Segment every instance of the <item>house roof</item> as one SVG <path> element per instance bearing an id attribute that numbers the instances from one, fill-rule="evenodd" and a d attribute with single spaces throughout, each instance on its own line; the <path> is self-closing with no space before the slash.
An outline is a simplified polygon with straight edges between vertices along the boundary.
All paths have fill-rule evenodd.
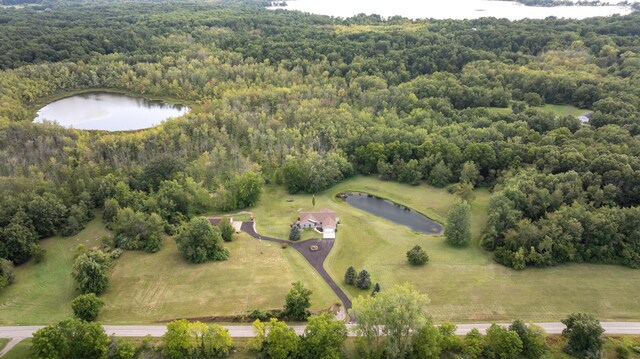
<path id="1" fill-rule="evenodd" d="M 335 212 L 331 210 L 325 208 L 317 212 L 300 212 L 300 222 L 304 222 L 308 221 L 313 222 L 320 224 L 324 227 L 336 227 L 337 221 L 337 217 Z"/>

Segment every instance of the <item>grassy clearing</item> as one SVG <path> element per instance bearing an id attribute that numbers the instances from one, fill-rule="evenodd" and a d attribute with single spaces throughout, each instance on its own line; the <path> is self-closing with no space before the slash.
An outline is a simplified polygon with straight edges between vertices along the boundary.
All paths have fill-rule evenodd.
<path id="1" fill-rule="evenodd" d="M 588 109 L 580 109 L 574 106 L 570 105 L 563 105 L 545 104 L 542 108 L 543 110 L 554 113 L 558 116 L 568 116 L 566 115 L 577 117 L 583 114 L 592 111 Z"/>
<path id="2" fill-rule="evenodd" d="M 4 359 L 25 359 L 30 358 L 30 349 L 32 345 L 32 339 L 28 338 L 21 341 L 2 357 Z"/>
<path id="3" fill-rule="evenodd" d="M 356 177 L 316 195 L 316 209 L 327 207 L 337 211 L 341 222 L 334 247 L 325 264 L 328 271 L 339 284 L 348 266 L 352 265 L 358 269 L 366 268 L 372 275 L 373 282 L 379 282 L 383 289 L 404 282 L 410 282 L 430 296 L 431 302 L 427 309 L 437 321 L 474 322 L 511 320 L 518 317 L 528 320 L 543 321 L 558 320 L 575 311 L 593 312 L 600 320 L 640 320 L 640 302 L 636 300 L 640 293 L 640 271 L 617 266 L 603 265 L 573 264 L 543 269 L 530 269 L 520 272 L 493 263 L 490 254 L 480 249 L 478 241 L 484 223 L 490 194 L 486 189 L 476 190 L 476 199 L 472 204 L 472 231 L 475 242 L 466 248 L 453 248 L 447 245 L 442 237 L 417 234 L 406 228 L 352 207 L 334 197 L 338 193 L 348 191 L 362 191 L 389 199 L 417 210 L 442 223 L 450 206 L 456 199 L 444 189 L 438 189 L 426 185 L 410 186 L 392 182 L 384 182 L 371 177 Z M 282 187 L 267 186 L 258 207 L 254 208 L 258 231 L 266 235 L 286 238 L 289 223 L 293 221 L 300 210 L 312 208 L 310 195 L 288 195 Z M 405 252 L 417 244 L 421 245 L 430 256 L 430 263 L 423 267 L 412 267 L 407 264 Z M 369 293 L 342 285 L 346 292 L 353 296 Z M 285 202 L 290 196 L 294 202 Z"/>
<path id="4" fill-rule="evenodd" d="M 107 233 L 101 221 L 97 219 L 90 223 L 80 234 L 72 237 L 54 237 L 43 240 L 39 243 L 48 251 L 45 260 L 41 263 L 37 264 L 32 261 L 15 268 L 16 282 L 0 293 L 0 325 L 8 325 L 42 323 L 48 323 L 60 320 L 72 315 L 70 304 L 75 295 L 75 285 L 71 276 L 74 249 L 81 243 L 89 247 L 98 244 L 100 239 Z"/>
<path id="5" fill-rule="evenodd" d="M 574 106 L 570 105 L 564 105 L 546 104 L 540 107 L 532 107 L 532 108 L 541 110 L 552 113 L 558 116 L 570 116 L 577 117 L 593 110 L 585 109 L 580 109 Z M 512 112 L 511 108 L 484 107 L 483 109 L 495 114 L 511 114 Z"/>
<path id="6" fill-rule="evenodd" d="M 185 317 L 204 317 L 238 315 L 257 308 L 268 310 L 282 308 L 285 296 L 292 282 L 299 280 L 315 292 L 312 296 L 312 310 L 316 311 L 330 306 L 338 300 L 331 290 L 300 254 L 291 248 L 283 249 L 278 245 L 264 241 L 260 242 L 242 233 L 232 243 L 224 243 L 233 253 L 228 261 L 193 265 L 185 261 L 179 252 L 174 241 L 167 237 L 163 249 L 155 254 L 127 251 L 117 260 L 113 270 L 109 289 L 102 297 L 106 303 L 99 320 L 106 323 L 147 323 Z M 31 324 L 45 324 L 61 320 L 72 315 L 70 303 L 76 294 L 71 276 L 74 249 L 80 242 L 88 246 L 96 245 L 107 232 L 98 217 L 88 225 L 86 229 L 76 236 L 68 238 L 50 238 L 41 242 L 47 253 L 47 259 L 41 264 L 28 263 L 16 269 L 16 283 L 10 286 L 0 294 L 0 325 Z"/>
<path id="7" fill-rule="evenodd" d="M 279 245 L 265 241 L 261 243 L 245 234 L 236 236 L 233 242 L 224 244 L 232 251 L 229 260 L 222 262 L 212 262 L 195 265 L 184 260 L 173 240 L 167 239 L 162 250 L 154 254 L 127 252 L 118 260 L 112 274 L 111 286 L 103 298 L 106 303 L 99 320 L 111 323 L 140 323 L 181 318 L 239 315 L 255 309 L 282 309 L 284 298 L 292 282 L 299 280 L 314 292 L 312 299 L 312 311 L 327 308 L 337 300 L 329 288 L 298 252 L 290 248 L 284 249 Z"/>
<path id="8" fill-rule="evenodd" d="M 0 338 L 0 351 L 4 348 L 9 341 L 9 339 L 4 338 Z"/>

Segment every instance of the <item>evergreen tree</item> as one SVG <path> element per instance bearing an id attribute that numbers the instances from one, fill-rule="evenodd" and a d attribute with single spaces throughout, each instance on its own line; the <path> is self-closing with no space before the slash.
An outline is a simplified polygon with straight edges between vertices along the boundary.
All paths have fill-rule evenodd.
<path id="1" fill-rule="evenodd" d="M 298 224 L 295 224 L 291 226 L 291 229 L 289 235 L 289 240 L 292 241 L 296 241 L 300 240 L 301 237 L 300 228 Z"/>
<path id="2" fill-rule="evenodd" d="M 376 283 L 373 290 L 371 294 L 372 297 L 376 296 L 376 294 L 380 292 L 381 288 L 379 284 L 380 283 Z"/>
<path id="3" fill-rule="evenodd" d="M 367 270 L 363 269 L 358 275 L 356 283 L 356 286 L 360 289 L 369 289 L 371 285 L 371 280 L 369 272 Z"/>
<path id="4" fill-rule="evenodd" d="M 347 270 L 345 274 L 345 283 L 348 285 L 356 285 L 357 273 L 355 269 L 353 266 L 350 266 Z"/>

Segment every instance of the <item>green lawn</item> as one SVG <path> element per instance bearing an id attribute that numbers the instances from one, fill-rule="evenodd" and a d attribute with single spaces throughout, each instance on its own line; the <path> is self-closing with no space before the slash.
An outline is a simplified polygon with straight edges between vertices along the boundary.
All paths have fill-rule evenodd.
<path id="1" fill-rule="evenodd" d="M 0 338 L 0 351 L 4 348 L 9 341 L 9 339 L 4 338 Z"/>
<path id="2" fill-rule="evenodd" d="M 72 315 L 70 304 L 75 295 L 74 283 L 71 274 L 74 250 L 80 243 L 90 247 L 99 243 L 100 239 L 107 233 L 99 219 L 90 222 L 80 234 L 72 237 L 53 237 L 41 241 L 41 246 L 47 250 L 46 258 L 42 263 L 36 264 L 32 261 L 17 267 L 15 271 L 16 277 L 16 282 L 0 292 L 0 325 L 33 324 L 54 322 Z"/>
<path id="3" fill-rule="evenodd" d="M 32 345 L 32 339 L 28 338 L 30 339 L 25 339 L 20 342 L 2 357 L 2 359 L 25 359 L 30 358 L 30 349 Z"/>
<path id="4" fill-rule="evenodd" d="M 472 322 L 509 320 L 516 317 L 539 321 L 558 320 L 575 311 L 592 312 L 602 320 L 640 320 L 640 302 L 636 299 L 640 294 L 640 271 L 619 266 L 603 265 L 574 264 L 542 269 L 530 269 L 519 272 L 494 263 L 490 254 L 479 248 L 478 239 L 485 221 L 489 192 L 484 189 L 476 191 L 476 199 L 472 204 L 472 231 L 475 237 L 474 243 L 466 248 L 459 249 L 448 246 L 443 237 L 420 235 L 408 229 L 354 208 L 334 197 L 338 193 L 348 191 L 362 191 L 386 198 L 415 209 L 443 223 L 449 207 L 456 199 L 444 189 L 438 189 L 426 185 L 410 186 L 392 182 L 384 182 L 372 177 L 356 177 L 316 195 L 316 209 L 331 208 L 338 213 L 341 223 L 338 228 L 336 243 L 325 264 L 329 273 L 340 283 L 348 266 L 352 265 L 358 269 L 366 268 L 372 275 L 372 280 L 381 284 L 383 290 L 396 284 L 410 282 L 430 296 L 431 302 L 427 309 L 437 321 Z M 294 220 L 300 210 L 312 208 L 310 195 L 290 195 L 281 187 L 267 186 L 259 205 L 253 209 L 259 233 L 285 238 L 288 232 L 288 224 Z M 407 264 L 405 253 L 418 243 L 430 254 L 430 264 L 415 269 Z M 344 290 L 352 296 L 369 293 L 343 285 Z M 294 202 L 285 202 L 290 196 Z"/>
<path id="5" fill-rule="evenodd" d="M 456 199 L 445 190 L 423 185 L 413 186 L 381 181 L 373 177 L 356 177 L 316 195 L 316 210 L 326 207 L 336 211 L 341 220 L 335 245 L 324 265 L 339 284 L 348 266 L 369 270 L 374 283 L 379 282 L 383 289 L 408 281 L 430 296 L 431 302 L 427 308 L 436 321 L 470 322 L 509 320 L 518 317 L 528 320 L 543 321 L 558 320 L 575 311 L 591 312 L 602 320 L 640 320 L 640 271 L 619 266 L 574 264 L 542 269 L 529 269 L 519 272 L 493 263 L 490 254 L 479 248 L 478 239 L 485 222 L 489 193 L 486 189 L 476 190 L 476 199 L 472 204 L 472 231 L 475 241 L 466 248 L 452 248 L 446 244 L 443 237 L 422 235 L 352 207 L 334 196 L 339 193 L 349 191 L 367 192 L 413 208 L 442 223 L 450 206 Z M 169 237 L 159 253 L 125 252 L 114 267 L 109 290 L 102 296 L 106 303 L 99 320 L 106 323 L 147 323 L 185 317 L 206 317 L 242 314 L 255 308 L 280 309 L 292 281 L 299 280 L 314 291 L 312 302 L 314 311 L 328 307 L 338 299 L 315 271 L 296 250 L 265 241 L 259 242 L 245 235 L 238 235 L 233 242 L 225 244 L 233 253 L 228 261 L 191 265 L 182 258 L 174 242 Z M 41 264 L 28 263 L 16 269 L 17 282 L 0 294 L 0 325 L 51 323 L 71 315 L 70 302 L 75 294 L 71 273 L 73 249 L 79 244 L 95 245 L 106 232 L 100 219 L 96 219 L 76 237 L 47 239 L 41 243 L 48 251 L 47 259 Z M 288 195 L 283 187 L 266 185 L 262 198 L 253 210 L 259 233 L 287 239 L 290 224 L 301 210 L 313 209 L 310 195 Z M 419 268 L 408 266 L 405 253 L 418 243 L 430 254 L 430 264 Z M 343 285 L 346 292 L 352 296 L 369 293 Z"/>
<path id="6" fill-rule="evenodd" d="M 174 241 L 167 239 L 162 250 L 154 254 L 126 251 L 113 270 L 110 289 L 102 296 L 106 303 L 99 320 L 110 323 L 133 323 L 184 318 L 237 315 L 256 309 L 281 309 L 284 304 L 284 298 L 293 282 L 299 280 L 314 292 L 312 299 L 312 310 L 324 309 L 336 302 L 337 298 L 316 272 L 309 266 L 301 255 L 291 248 L 282 249 L 280 245 L 265 241 L 259 242 L 245 234 L 235 236 L 233 243 L 224 243 L 231 251 L 231 256 L 227 261 L 190 264 L 180 254 Z"/>
<path id="7" fill-rule="evenodd" d="M 331 290 L 298 252 L 291 248 L 283 249 L 277 244 L 262 241 L 262 245 L 256 240 L 243 234 L 236 236 L 233 242 L 224 244 L 232 251 L 228 261 L 193 265 L 186 262 L 178 251 L 174 240 L 167 239 L 162 250 L 155 254 L 127 251 L 117 260 L 113 270 L 109 289 L 102 297 L 106 304 L 98 320 L 107 323 L 146 323 L 185 317 L 204 317 L 242 314 L 253 309 L 282 309 L 284 298 L 292 282 L 299 280 L 315 292 L 312 296 L 312 310 L 316 311 L 330 306 L 338 300 Z M 16 269 L 16 283 L 10 286 L 0 294 L 0 325 L 31 324 L 43 324 L 58 321 L 72 315 L 70 303 L 76 294 L 71 274 L 73 251 L 78 244 L 83 243 L 89 246 L 98 243 L 100 238 L 107 234 L 100 219 L 95 219 L 79 235 L 68 238 L 52 238 L 42 241 L 43 247 L 47 249 L 47 259 L 38 265 L 30 262 Z"/>

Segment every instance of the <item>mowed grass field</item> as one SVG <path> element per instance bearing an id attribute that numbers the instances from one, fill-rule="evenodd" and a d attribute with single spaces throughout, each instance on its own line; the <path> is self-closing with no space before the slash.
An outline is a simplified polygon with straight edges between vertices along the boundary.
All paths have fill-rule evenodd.
<path id="1" fill-rule="evenodd" d="M 408 282 L 429 295 L 431 302 L 426 308 L 436 321 L 471 322 L 507 321 L 516 318 L 539 321 L 559 320 L 572 312 L 581 311 L 593 313 L 601 320 L 640 320 L 640 271 L 612 265 L 572 264 L 549 268 L 516 271 L 493 262 L 490 254 L 479 247 L 479 236 L 486 220 L 489 192 L 485 189 L 476 190 L 476 199 L 472 204 L 472 231 L 475 241 L 467 248 L 453 248 L 445 243 L 444 237 L 417 234 L 406 228 L 352 207 L 334 196 L 339 193 L 349 191 L 362 191 L 389 199 L 417 210 L 442 223 L 450 206 L 457 199 L 445 190 L 424 185 L 412 186 L 391 182 L 384 182 L 372 177 L 356 177 L 316 195 L 316 209 L 327 207 L 337 212 L 341 222 L 334 247 L 324 266 L 338 283 L 343 284 L 342 279 L 347 268 L 352 265 L 358 270 L 365 268 L 371 273 L 373 282 L 379 282 L 383 290 L 397 284 Z M 281 187 L 267 186 L 259 205 L 253 209 L 259 233 L 286 239 L 289 224 L 296 219 L 300 210 L 312 209 L 311 195 L 290 195 Z M 416 244 L 421 245 L 430 256 L 430 263 L 422 267 L 413 267 L 407 264 L 406 252 Z M 342 284 L 346 292 L 353 296 L 370 294 Z M 286 198 L 293 198 L 294 202 L 287 202 Z"/>
<path id="2" fill-rule="evenodd" d="M 188 263 L 180 254 L 173 239 L 167 238 L 160 252 L 152 254 L 135 251 L 126 251 L 115 263 L 111 276 L 109 289 L 101 297 L 106 303 L 99 318 L 100 322 L 117 324 L 136 323 L 149 323 L 180 318 L 240 315 L 257 308 L 264 310 L 281 309 L 292 282 L 299 281 L 312 290 L 312 312 L 327 308 L 338 300 L 332 291 L 298 252 L 291 248 L 283 249 L 278 245 L 264 241 L 260 242 L 244 234 L 234 236 L 234 242 L 223 244 L 232 251 L 230 258 L 223 262 L 212 262 L 196 265 Z M 44 240 L 40 243 L 47 251 L 47 258 L 40 264 L 30 262 L 16 268 L 16 282 L 0 293 L 0 325 L 33 324 L 51 323 L 72 316 L 70 302 L 77 295 L 71 274 L 74 249 L 81 243 L 89 247 L 99 244 L 101 238 L 108 234 L 100 219 L 96 218 L 78 235 L 67 238 L 57 237 Z"/>
<path id="3" fill-rule="evenodd" d="M 374 283 L 379 282 L 383 289 L 408 281 L 430 296 L 431 302 L 426 308 L 436 321 L 471 322 L 507 321 L 517 317 L 533 321 L 556 321 L 573 312 L 581 311 L 593 313 L 601 320 L 640 320 L 640 271 L 619 266 L 576 264 L 541 269 L 513 270 L 494 263 L 490 254 L 479 247 L 479 236 L 486 221 L 489 192 L 485 189 L 477 189 L 471 217 L 474 242 L 466 248 L 453 248 L 445 243 L 444 237 L 423 235 L 350 206 L 335 196 L 339 193 L 350 191 L 367 192 L 413 208 L 443 224 L 448 210 L 456 198 L 443 189 L 434 188 L 427 185 L 413 186 L 381 181 L 373 177 L 354 177 L 316 196 L 316 210 L 327 207 L 337 212 L 341 222 L 334 247 L 325 263 L 327 270 L 350 296 L 368 295 L 370 291 L 361 291 L 341 283 L 348 266 L 369 270 Z M 260 242 L 243 234 L 225 245 L 232 251 L 229 260 L 195 265 L 185 262 L 171 238 L 166 238 L 162 251 L 153 254 L 127 250 L 117 261 L 112 271 L 110 288 L 102 297 L 106 303 L 98 320 L 113 324 L 142 324 L 181 318 L 217 317 L 243 314 L 256 308 L 265 310 L 282 308 L 285 296 L 293 281 L 299 280 L 312 290 L 312 311 L 327 308 L 337 301 L 336 296 L 298 252 L 266 241 Z M 78 244 L 97 245 L 107 233 L 98 215 L 80 234 L 68 238 L 54 237 L 41 242 L 48 253 L 44 262 L 39 264 L 30 262 L 16 269 L 17 282 L 0 293 L 0 325 L 31 324 L 46 324 L 71 316 L 70 302 L 76 294 L 71 274 L 74 250 Z M 287 239 L 290 223 L 297 219 L 299 211 L 313 209 L 311 195 L 289 195 L 281 186 L 266 186 L 260 202 L 252 210 L 261 234 Z M 430 263 L 421 267 L 408 266 L 405 253 L 417 243 L 430 255 Z"/>
<path id="4" fill-rule="evenodd" d="M 282 309 L 285 296 L 294 281 L 300 281 L 312 291 L 312 312 L 327 308 L 338 300 L 328 286 L 299 253 L 292 248 L 282 249 L 279 244 L 254 239 L 245 234 L 235 236 L 233 242 L 223 244 L 232 251 L 228 261 L 191 264 L 182 257 L 173 239 L 166 239 L 161 252 L 151 254 L 127 251 L 117 262 L 112 274 L 111 287 L 102 297 L 106 303 L 99 320 L 110 323 L 135 323 L 184 318 L 241 315 L 258 308 L 263 310 Z"/>
<path id="5" fill-rule="evenodd" d="M 100 220 L 96 219 L 88 224 L 87 228 L 77 235 L 72 237 L 55 237 L 44 239 L 40 243 L 47 252 L 45 260 L 37 264 L 32 261 L 17 267 L 15 271 L 16 279 L 15 283 L 4 289 L 0 294 L 0 325 L 30 324 L 47 323 L 61 320 L 72 315 L 70 303 L 75 296 L 75 285 L 71 275 L 74 251 L 79 244 L 91 247 L 98 244 L 103 236 L 107 234 Z"/>

